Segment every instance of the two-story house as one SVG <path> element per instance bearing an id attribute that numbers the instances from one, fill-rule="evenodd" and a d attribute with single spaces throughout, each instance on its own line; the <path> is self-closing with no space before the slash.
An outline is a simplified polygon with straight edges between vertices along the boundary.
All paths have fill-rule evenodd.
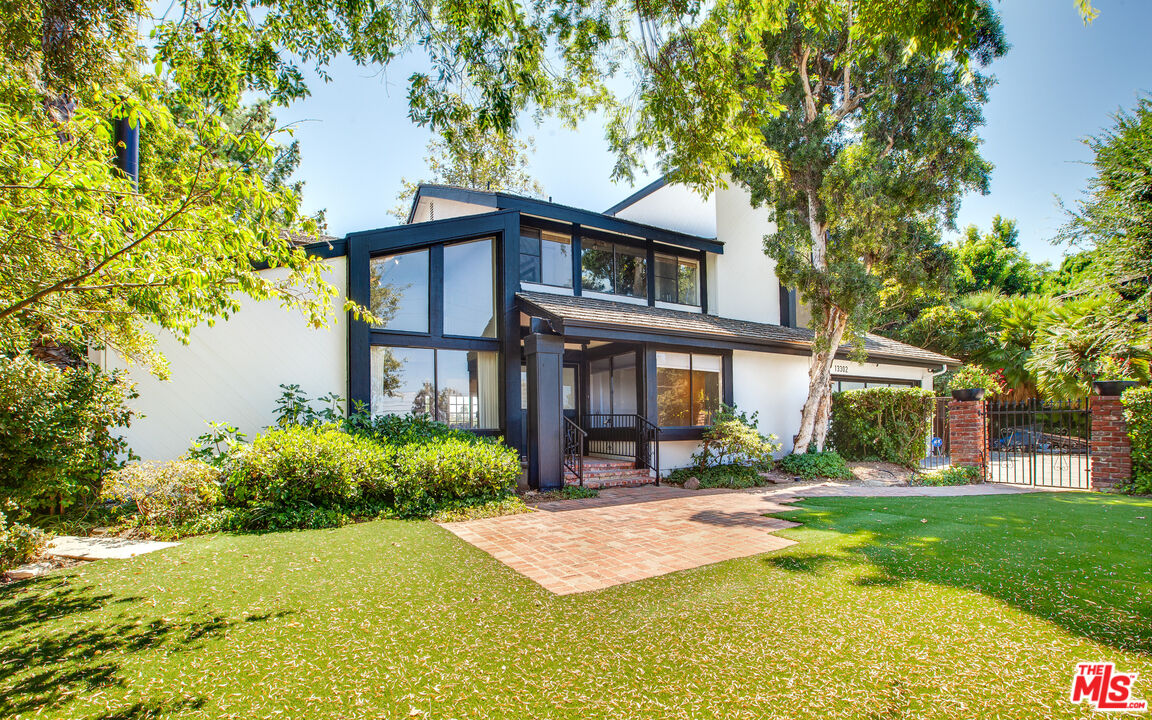
<path id="1" fill-rule="evenodd" d="M 752 208 L 744 191 L 733 186 L 703 199 L 684 188 L 657 181 L 603 213 L 507 194 L 431 185 L 418 188 L 406 225 L 352 233 L 340 240 L 310 245 L 332 268 L 331 280 L 345 296 L 372 308 L 385 320 L 379 328 L 343 317 L 326 331 L 310 330 L 300 318 L 272 303 L 249 303 L 230 320 L 195 330 L 190 346 L 161 341 L 171 364 L 171 383 L 135 373 L 141 396 L 135 403 L 146 416 L 132 425 L 128 441 L 145 458 L 175 457 L 209 420 L 228 420 L 251 435 L 271 424 L 280 383 L 295 383 L 314 395 L 337 391 L 374 413 L 419 413 L 482 434 L 501 435 L 527 458 L 527 482 L 532 486 L 554 486 L 581 473 L 602 481 L 637 482 L 686 464 L 722 403 L 759 413 L 761 432 L 777 434 L 789 451 L 806 394 L 811 332 L 795 293 L 781 286 L 761 243 L 771 226 L 766 212 Z M 836 360 L 834 382 L 838 389 L 879 385 L 926 386 L 952 359 L 879 336 L 867 337 L 867 363 Z"/>

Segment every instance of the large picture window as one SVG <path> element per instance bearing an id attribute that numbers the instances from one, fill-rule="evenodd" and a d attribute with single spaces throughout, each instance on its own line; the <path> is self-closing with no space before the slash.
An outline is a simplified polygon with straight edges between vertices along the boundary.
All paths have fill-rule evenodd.
<path id="1" fill-rule="evenodd" d="M 395 414 L 399 415 L 410 414 L 428 417 L 458 428 L 473 429 L 495 429 L 499 428 L 498 403 L 499 353 L 492 351 L 471 351 L 381 346 L 371 348 L 371 411 L 373 415 Z"/>
<path id="2" fill-rule="evenodd" d="M 699 262 L 693 259 L 662 255 L 656 255 L 655 260 L 655 269 L 656 299 L 663 302 L 699 306 L 700 302 L 699 291 Z"/>
<path id="3" fill-rule="evenodd" d="M 521 281 L 567 288 L 572 288 L 572 241 L 569 235 L 525 227 L 521 228 L 520 250 L 520 273 Z"/>
<path id="4" fill-rule="evenodd" d="M 446 335 L 496 338 L 496 328 L 494 307 L 495 297 L 493 242 L 490 238 L 449 245 L 444 248 L 443 296 L 444 310 L 443 331 Z"/>
<path id="5" fill-rule="evenodd" d="M 582 287 L 586 290 L 642 298 L 647 298 L 647 263 L 645 250 L 597 240 L 584 240 L 582 246 Z"/>
<path id="6" fill-rule="evenodd" d="M 657 397 L 658 425 L 667 427 L 702 426 L 711 425 L 720 407 L 722 383 L 722 360 L 719 356 L 683 353 L 657 352 Z"/>
<path id="7" fill-rule="evenodd" d="M 414 251 L 371 258 L 370 267 L 370 306 L 373 312 L 385 322 L 380 327 L 390 330 L 425 333 L 429 332 L 429 250 Z"/>

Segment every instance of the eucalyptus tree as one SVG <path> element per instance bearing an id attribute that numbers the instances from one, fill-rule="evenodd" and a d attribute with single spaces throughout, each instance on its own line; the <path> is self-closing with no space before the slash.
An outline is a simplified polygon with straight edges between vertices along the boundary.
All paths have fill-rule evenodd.
<path id="1" fill-rule="evenodd" d="M 655 151 L 675 177 L 707 192 L 730 179 L 749 189 L 754 203 L 772 208 L 776 228 L 764 238 L 764 249 L 775 262 L 780 281 L 796 288 L 812 310 L 815 336 L 809 371 L 809 390 L 795 442 L 797 449 L 823 446 L 830 407 L 830 366 L 842 343 L 868 328 L 884 283 L 920 286 L 931 282 L 949 263 L 939 230 L 952 222 L 964 193 L 986 190 L 990 168 L 978 153 L 982 108 L 992 81 L 984 68 L 1007 48 L 998 18 L 989 3 L 979 0 L 942 4 L 852 0 L 826 0 L 814 2 L 723 0 L 676 13 L 657 7 L 643 20 L 647 40 L 637 56 L 644 73 L 639 114 L 617 114 L 611 131 L 622 163 L 617 171 L 627 173 L 642 150 Z"/>

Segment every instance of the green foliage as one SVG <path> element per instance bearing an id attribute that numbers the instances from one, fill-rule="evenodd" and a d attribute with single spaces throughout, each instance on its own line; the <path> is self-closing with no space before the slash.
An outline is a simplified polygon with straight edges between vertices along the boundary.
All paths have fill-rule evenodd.
<path id="1" fill-rule="evenodd" d="M 851 472 L 842 456 L 833 450 L 819 451 L 811 447 L 807 453 L 794 453 L 784 456 L 779 462 L 779 466 L 782 471 L 793 475 L 797 475 L 807 480 L 822 478 L 847 480 L 853 477 Z"/>
<path id="2" fill-rule="evenodd" d="M 343 507 L 383 497 L 391 466 L 389 450 L 373 441 L 344 433 L 339 427 L 330 425 L 303 426 L 289 425 L 258 436 L 251 445 L 241 445 L 234 449 L 226 465 L 225 498 L 229 505 L 278 513 L 310 507 Z"/>
<path id="3" fill-rule="evenodd" d="M 919 474 L 911 480 L 910 484 L 916 486 L 952 486 L 972 484 L 980 482 L 980 469 L 972 466 L 950 466 L 950 467 Z"/>
<path id="4" fill-rule="evenodd" d="M 373 416 L 364 409 L 353 414 L 347 421 L 348 432 L 389 445 L 403 445 L 451 439 L 466 443 L 485 443 L 484 439 L 466 430 L 454 428 L 421 415 L 398 415 L 390 414 Z"/>
<path id="5" fill-rule="evenodd" d="M 591 487 L 572 485 L 566 485 L 559 489 L 535 491 L 529 490 L 523 496 L 525 501 L 531 504 L 538 504 L 544 502 L 594 498 L 599 496 L 599 490 Z"/>
<path id="6" fill-rule="evenodd" d="M 1129 388 L 1121 396 L 1128 433 L 1131 443 L 1132 475 L 1130 483 L 1124 486 L 1124 491 L 1135 494 L 1152 494 L 1152 388 Z"/>
<path id="7" fill-rule="evenodd" d="M 110 474 L 103 487 L 102 497 L 124 503 L 132 503 L 147 524 L 153 526 L 175 527 L 189 522 L 214 508 L 221 501 L 220 472 L 216 467 L 197 460 L 179 460 L 167 462 L 132 463 Z"/>
<path id="8" fill-rule="evenodd" d="M 993 217 L 991 231 L 982 235 L 974 224 L 966 229 L 965 236 L 957 245 L 953 251 L 956 264 L 956 291 L 961 294 L 985 291 L 996 291 L 1009 295 L 1022 295 L 1038 292 L 1043 285 L 1047 271 L 1047 266 L 1033 264 L 1019 247 L 1018 242 L 1019 231 L 1014 220 L 1005 220 L 998 214 Z"/>
<path id="9" fill-rule="evenodd" d="M 121 459 L 128 451 L 125 441 L 114 432 L 129 425 L 133 414 L 125 403 L 136 394 L 120 374 L 109 375 L 95 368 L 61 369 L 22 355 L 14 358 L 0 357 L 0 494 L 15 501 L 28 510 L 57 508 L 95 500 L 105 474 L 121 465 Z"/>
<path id="10" fill-rule="evenodd" d="M 701 469 L 730 465 L 741 465 L 763 470 L 772 469 L 773 455 L 781 446 L 775 435 L 763 436 L 758 431 L 758 412 L 749 416 L 723 404 L 712 425 L 703 434 L 700 450 L 692 456 L 694 467 Z"/>
<path id="11" fill-rule="evenodd" d="M 321 396 L 314 401 L 309 398 L 307 393 L 303 392 L 298 384 L 279 384 L 282 392 L 276 403 L 276 424 L 280 427 L 296 425 L 330 424 L 343 422 L 345 417 L 343 406 L 344 399 L 334 392 Z M 318 403 L 319 407 L 314 406 Z"/>
<path id="12" fill-rule="evenodd" d="M 441 503 L 457 501 L 467 498 L 496 497 L 512 489 L 521 471 L 519 456 L 515 450 L 497 442 L 470 442 L 452 438 L 404 445 L 395 448 L 393 457 L 394 469 L 386 488 L 387 498 L 394 512 L 401 517 L 419 517 L 431 515 Z"/>
<path id="13" fill-rule="evenodd" d="M 1095 368 L 1094 379 L 1100 381 L 1137 381 L 1138 379 L 1133 361 L 1129 359 L 1123 359 L 1110 356 L 1105 356 L 1097 361 Z"/>
<path id="14" fill-rule="evenodd" d="M 8 518 L 16 508 L 10 503 L 4 508 L 9 512 L 0 511 L 0 572 L 25 564 L 38 554 L 46 545 L 51 536 L 36 528 Z"/>
<path id="15" fill-rule="evenodd" d="M 1028 369 L 1035 375 L 1038 388 L 1046 396 L 1061 399 L 1085 398 L 1091 391 L 1091 384 L 1096 378 L 1098 364 L 1106 358 L 1116 358 L 1127 364 L 1129 373 L 1146 381 L 1149 376 L 1149 352 L 1145 327 L 1109 312 L 1108 305 L 1098 297 L 1065 304 L 1055 314 L 1052 322 L 1044 328 L 1038 338 L 1027 364 Z"/>
<path id="16" fill-rule="evenodd" d="M 699 480 L 701 488 L 714 488 L 743 489 L 771 484 L 759 474 L 766 469 L 742 464 L 729 464 L 727 465 L 716 465 L 700 468 L 680 468 L 672 471 L 668 476 L 667 481 L 672 484 L 681 485 L 691 477 L 695 477 Z"/>
<path id="17" fill-rule="evenodd" d="M 1005 391 L 1006 385 L 1002 378 L 996 373 L 992 373 L 977 365 L 970 364 L 959 368 L 950 374 L 948 385 L 948 390 L 985 389 L 989 395 L 998 395 Z"/>
<path id="18" fill-rule="evenodd" d="M 935 401 L 932 391 L 916 388 L 899 389 L 879 387 L 838 392 L 832 395 L 832 423 L 830 438 L 832 446 L 847 460 L 867 460 L 876 459 L 915 468 L 926 453 Z"/>
<path id="19" fill-rule="evenodd" d="M 202 434 L 192 441 L 192 445 L 185 455 L 189 459 L 200 461 L 220 468 L 225 462 L 229 453 L 237 446 L 246 442 L 247 436 L 235 426 L 222 421 L 210 421 L 205 423 L 209 426 L 209 431 Z"/>

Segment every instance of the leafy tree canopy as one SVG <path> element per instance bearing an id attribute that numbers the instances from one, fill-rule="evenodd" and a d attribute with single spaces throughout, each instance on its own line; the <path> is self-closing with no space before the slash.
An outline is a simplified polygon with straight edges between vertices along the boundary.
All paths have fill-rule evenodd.
<path id="1" fill-rule="evenodd" d="M 1021 295 L 1041 291 L 1048 269 L 1045 265 L 1032 263 L 1024 252 L 1019 248 L 1018 239 L 1019 233 L 1015 220 L 1004 219 L 998 214 L 993 217 L 990 232 L 982 234 L 975 225 L 968 226 L 963 237 L 958 243 L 954 251 L 956 266 L 956 291 L 962 294 L 993 290 L 1009 295 Z"/>

